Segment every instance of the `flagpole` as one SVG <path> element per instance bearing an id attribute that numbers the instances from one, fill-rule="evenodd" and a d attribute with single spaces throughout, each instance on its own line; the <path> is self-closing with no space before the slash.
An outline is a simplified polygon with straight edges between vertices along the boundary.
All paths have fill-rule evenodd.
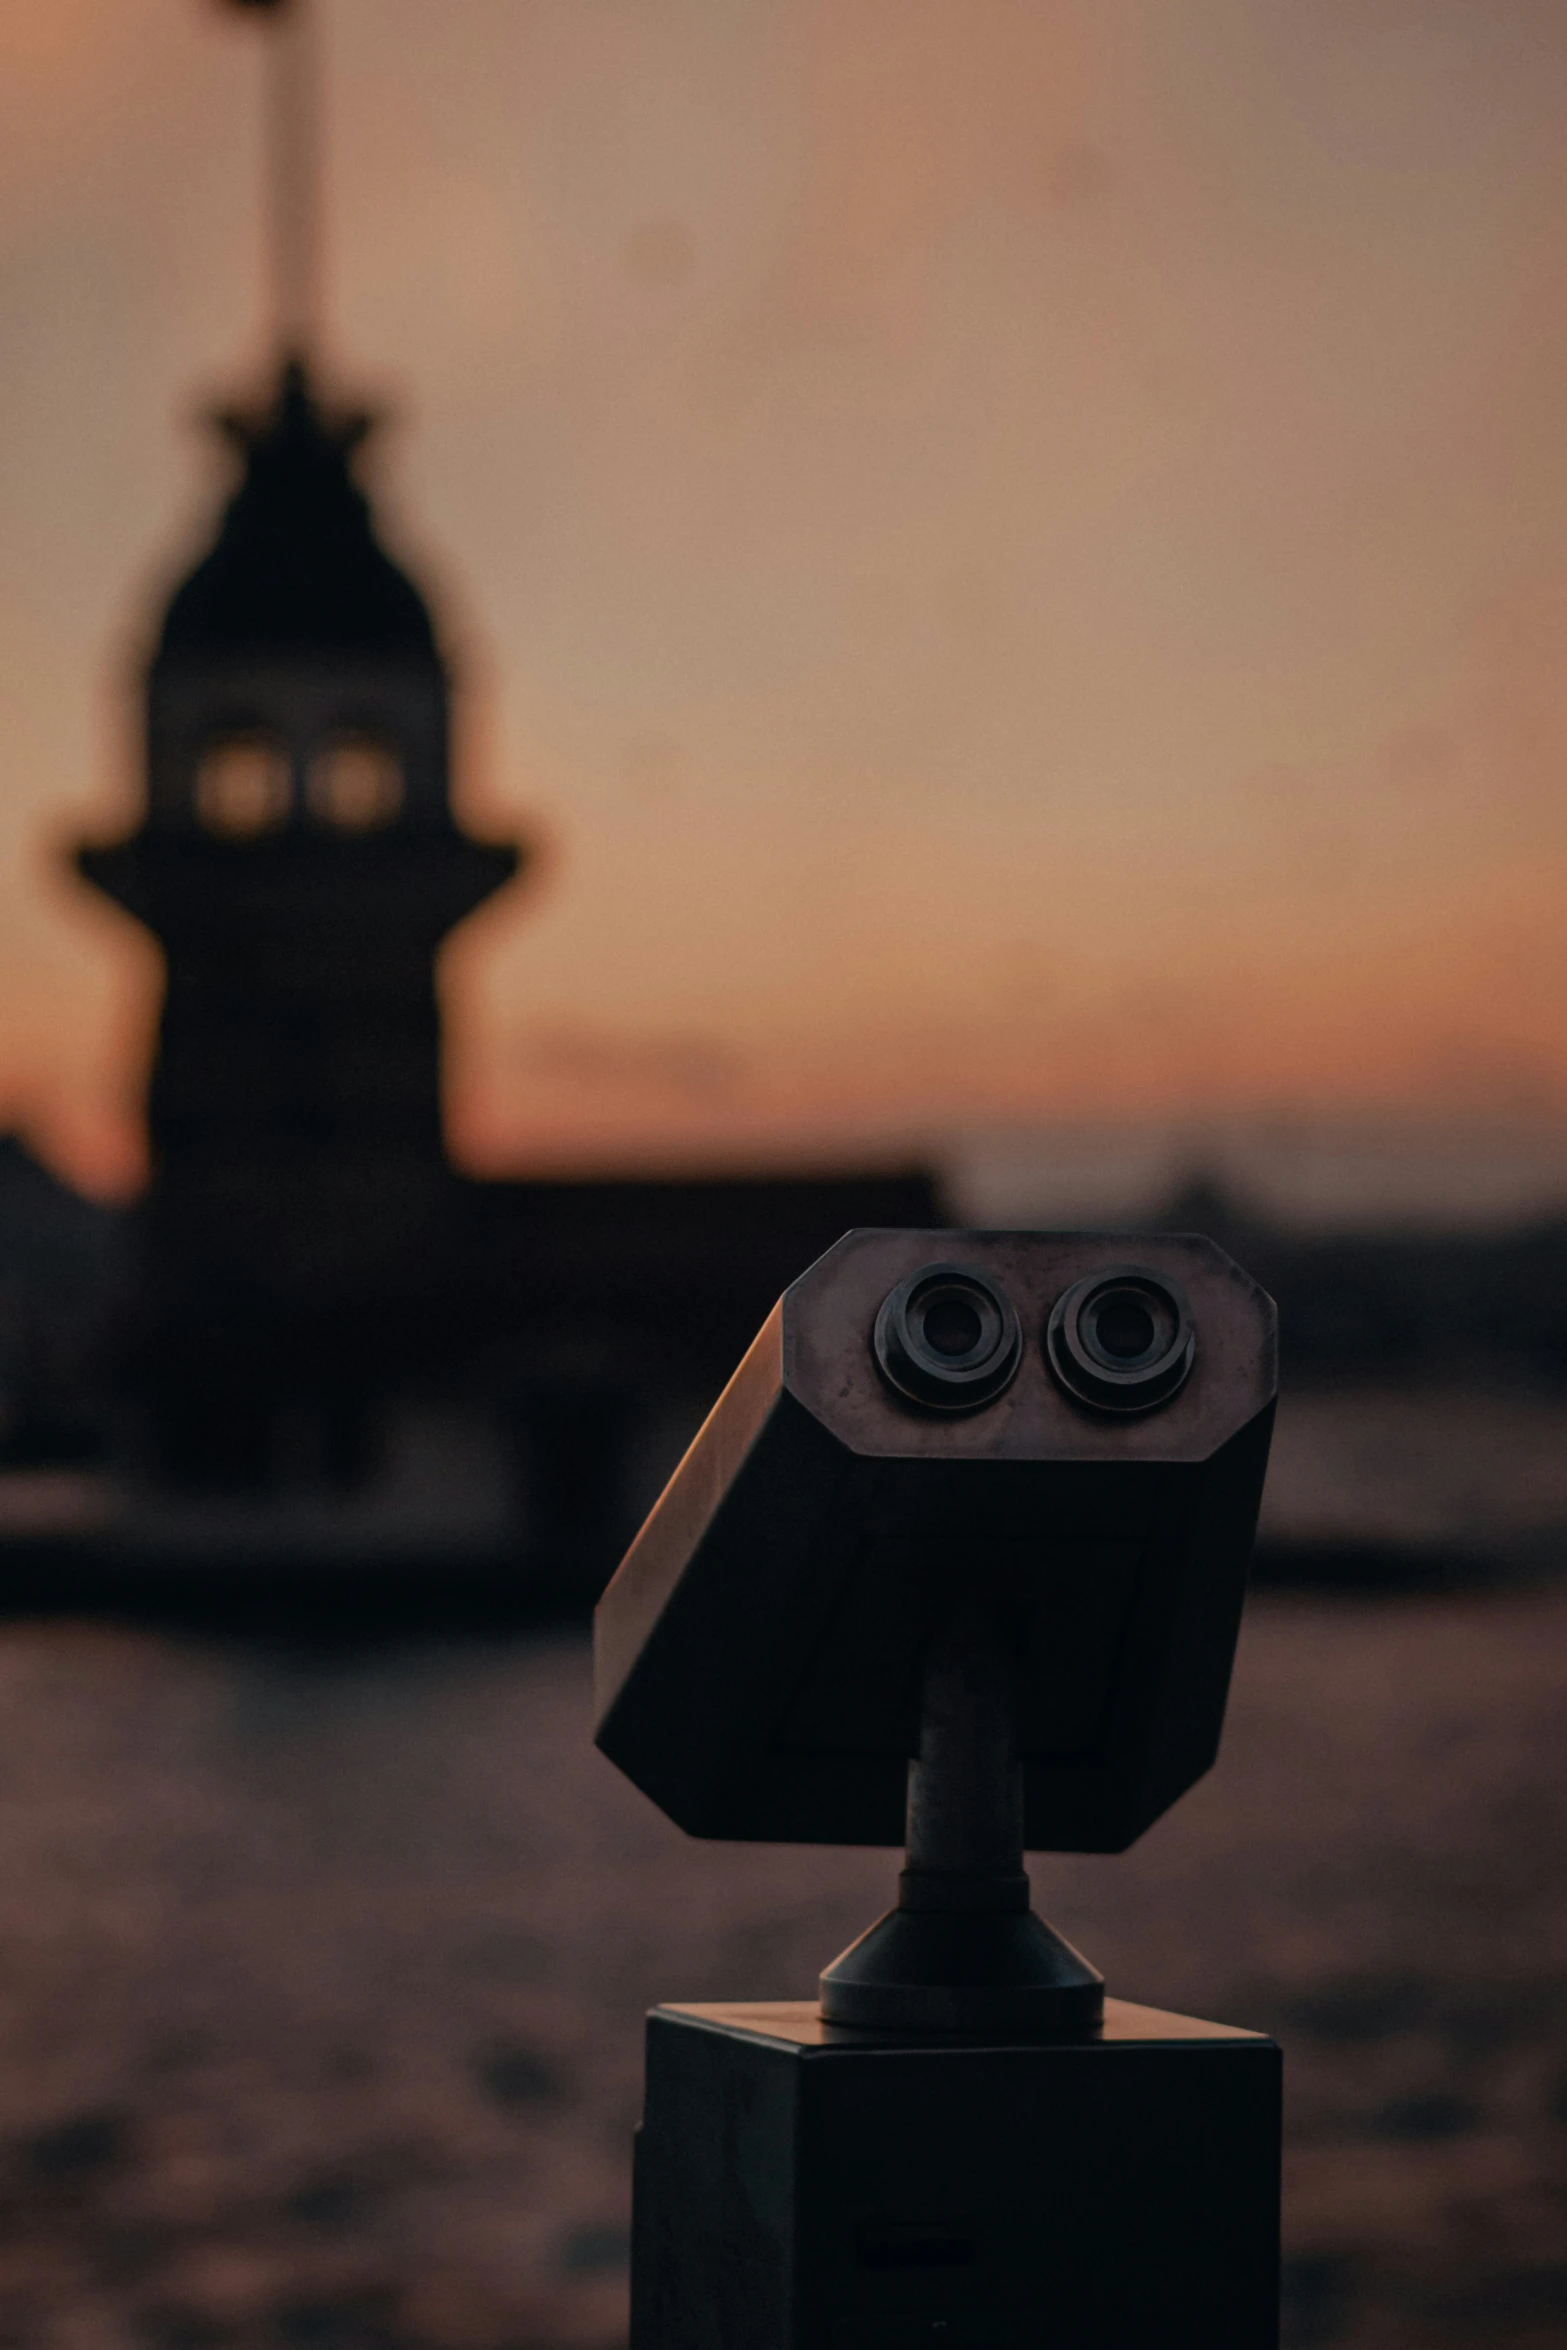
<path id="1" fill-rule="evenodd" d="M 267 234 L 270 331 L 281 358 L 302 360 L 314 345 L 320 314 L 320 104 L 315 12 L 310 0 L 226 0 L 238 12 L 265 19 Z"/>

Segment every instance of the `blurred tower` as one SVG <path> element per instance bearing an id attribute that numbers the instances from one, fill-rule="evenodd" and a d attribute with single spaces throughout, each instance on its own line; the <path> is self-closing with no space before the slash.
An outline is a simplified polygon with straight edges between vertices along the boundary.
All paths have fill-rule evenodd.
<path id="1" fill-rule="evenodd" d="M 171 597 L 145 680 L 147 814 L 130 839 L 78 852 L 81 873 L 147 926 L 165 950 L 167 978 L 149 1100 L 153 1183 L 146 1216 L 153 1343 L 147 1371 L 164 1470 L 205 1480 L 265 1480 L 283 1448 L 328 1471 L 352 1472 L 364 1445 L 364 1398 L 398 1361 L 430 1354 L 448 1280 L 454 1185 L 442 1153 L 435 953 L 448 931 L 518 870 L 517 849 L 474 842 L 453 824 L 448 795 L 449 678 L 424 599 L 383 549 L 353 463 L 370 419 L 323 403 L 308 362 L 315 253 L 308 30 L 301 0 L 266 10 L 273 79 L 273 297 L 281 356 L 271 394 L 252 412 L 217 419 L 238 457 L 238 479 L 211 547 Z M 278 1426 L 286 1395 L 294 1429 Z"/>

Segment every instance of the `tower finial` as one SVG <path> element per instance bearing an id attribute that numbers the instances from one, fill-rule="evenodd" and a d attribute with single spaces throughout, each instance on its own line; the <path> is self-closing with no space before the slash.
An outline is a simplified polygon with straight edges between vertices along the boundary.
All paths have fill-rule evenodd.
<path id="1" fill-rule="evenodd" d="M 318 324 L 320 254 L 319 223 L 320 169 L 315 31 L 311 0 L 224 0 L 232 8 L 266 20 L 268 93 L 266 125 L 271 326 L 277 348 L 284 359 L 300 360 L 311 350 Z"/>

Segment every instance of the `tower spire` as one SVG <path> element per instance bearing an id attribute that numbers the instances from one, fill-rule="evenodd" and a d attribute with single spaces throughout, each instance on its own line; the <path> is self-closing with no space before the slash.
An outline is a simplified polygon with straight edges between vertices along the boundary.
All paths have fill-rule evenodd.
<path id="1" fill-rule="evenodd" d="M 266 120 L 269 303 L 271 335 L 280 358 L 302 362 L 312 350 L 319 324 L 320 234 L 320 162 L 318 65 L 313 0 L 225 0 L 231 8 L 264 20 L 267 83 Z"/>

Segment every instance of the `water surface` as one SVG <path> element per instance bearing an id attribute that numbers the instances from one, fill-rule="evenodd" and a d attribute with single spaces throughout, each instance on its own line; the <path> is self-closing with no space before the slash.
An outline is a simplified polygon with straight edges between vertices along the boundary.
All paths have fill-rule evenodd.
<path id="1" fill-rule="evenodd" d="M 0 1632 L 0 2343 L 21 2350 L 607 2350 L 623 2337 L 629 2138 L 639 2102 L 640 2013 L 657 1998 L 806 1996 L 819 1966 L 886 1904 L 896 1863 L 883 1854 L 699 1846 L 675 1832 L 589 1748 L 585 1646 L 565 1637 L 319 1654 L 47 1623 Z M 1559 2347 L 1567 2322 L 1567 1593 L 1384 1603 L 1262 1599 L 1247 1619 L 1224 1755 L 1214 1775 L 1128 1857 L 1036 1863 L 1037 1902 L 1129 1998 L 1277 2030 L 1288 2051 L 1288 2340 L 1382 2350 Z"/>

